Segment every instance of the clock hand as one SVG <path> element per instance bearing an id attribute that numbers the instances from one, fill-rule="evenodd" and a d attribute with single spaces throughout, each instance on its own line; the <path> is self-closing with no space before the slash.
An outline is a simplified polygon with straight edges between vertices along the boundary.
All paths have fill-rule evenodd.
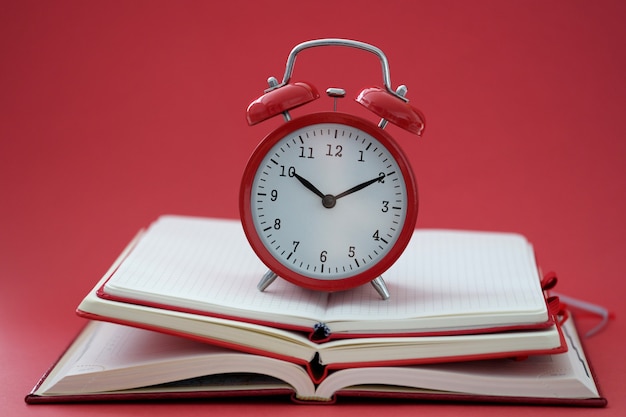
<path id="1" fill-rule="evenodd" d="M 329 194 L 325 195 L 310 182 L 301 176 L 294 172 L 294 175 L 298 181 L 315 194 L 322 199 L 322 204 L 325 208 L 329 209 L 334 207 L 336 203 L 336 198 Z"/>
<path id="2" fill-rule="evenodd" d="M 304 186 L 315 194 L 322 199 L 322 203 L 325 208 L 331 208 L 335 206 L 337 199 L 341 198 L 360 190 L 378 181 L 382 181 L 385 177 L 385 173 L 382 173 L 377 177 L 357 185 L 335 196 L 329 194 L 327 195 L 324 194 L 318 189 L 309 181 L 298 174 L 294 172 L 294 177 Z"/>
<path id="3" fill-rule="evenodd" d="M 308 189 L 318 196 L 323 199 L 326 196 L 321 191 L 316 188 L 313 184 L 301 176 L 294 172 L 294 175 L 298 181 Z"/>
<path id="4" fill-rule="evenodd" d="M 378 177 L 371 179 L 353 187 L 335 196 L 335 200 L 346 196 L 355 192 L 363 189 L 372 184 L 385 178 L 385 174 L 381 173 Z"/>

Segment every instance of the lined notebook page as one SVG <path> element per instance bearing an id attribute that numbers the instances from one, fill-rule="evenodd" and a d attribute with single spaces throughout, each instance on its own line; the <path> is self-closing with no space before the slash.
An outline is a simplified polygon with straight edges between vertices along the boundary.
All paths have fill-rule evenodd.
<path id="1" fill-rule="evenodd" d="M 523 236 L 508 233 L 472 232 L 441 230 L 420 230 L 415 232 L 413 238 L 400 258 L 383 276 L 391 294 L 389 302 L 376 302 L 378 296 L 365 286 L 353 291 L 347 291 L 331 295 L 327 316 L 335 320 L 352 320 L 358 318 L 375 321 L 386 316 L 398 319 L 424 319 L 419 328 L 441 328 L 450 317 L 454 315 L 453 327 L 496 325 L 511 323 L 539 323 L 548 320 L 547 311 L 540 284 L 532 247 Z M 404 323 L 389 323 L 389 327 L 406 328 Z M 336 325 L 330 329 L 337 331 L 341 326 Z"/>
<path id="2" fill-rule="evenodd" d="M 246 239 L 239 221 L 231 220 L 219 220 L 178 216 L 161 216 L 147 231 L 137 245 L 105 285 L 105 292 L 110 295 L 160 303 L 177 307 L 238 316 L 240 311 L 288 313 L 297 316 L 309 317 L 314 322 L 324 315 L 327 293 L 306 290 L 278 279 L 263 294 L 255 286 L 267 270 L 251 249 Z"/>
<path id="3" fill-rule="evenodd" d="M 190 309 L 256 320 L 267 320 L 269 314 L 276 313 L 275 321 L 283 321 L 287 314 L 299 319 L 287 321 L 291 325 L 310 325 L 319 321 L 326 322 L 332 331 L 361 330 L 368 332 L 408 329 L 415 330 L 482 327 L 503 324 L 524 324 L 545 322 L 548 318 L 531 247 L 523 237 L 515 234 L 427 230 L 416 231 L 403 256 L 383 275 L 392 297 L 383 301 L 370 284 L 342 292 L 330 294 L 300 288 L 279 278 L 263 293 L 255 287 L 266 269 L 249 246 L 239 221 L 220 220 L 179 216 L 163 216 L 151 226 L 133 250 L 105 285 L 105 292 L 110 295 L 172 306 L 178 309 Z M 346 324 L 341 321 L 357 322 Z"/>

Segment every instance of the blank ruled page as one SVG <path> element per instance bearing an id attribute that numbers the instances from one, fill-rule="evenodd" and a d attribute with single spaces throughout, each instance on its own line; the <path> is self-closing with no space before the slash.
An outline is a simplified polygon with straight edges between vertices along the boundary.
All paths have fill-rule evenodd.
<path id="1" fill-rule="evenodd" d="M 514 324 L 542 323 L 548 320 L 547 310 L 540 284 L 532 247 L 524 237 L 516 234 L 435 230 L 420 230 L 415 232 L 410 244 L 400 258 L 383 276 L 391 294 L 390 299 L 383 301 L 370 285 L 332 295 L 327 312 L 328 322 L 360 319 L 363 331 L 373 328 L 367 321 L 389 320 L 387 329 L 407 329 L 405 320 L 413 320 L 411 325 L 421 329 L 465 328 Z M 330 325 L 332 331 L 342 330 L 341 324 Z"/>
<path id="2" fill-rule="evenodd" d="M 180 309 L 190 309 L 225 315 L 242 316 L 257 320 L 264 318 L 257 313 L 278 313 L 304 317 L 313 322 L 320 321 L 326 305 L 327 294 L 303 289 L 278 279 L 263 293 L 256 288 L 257 283 L 267 270 L 252 251 L 245 237 L 239 221 L 231 220 L 219 220 L 178 216 L 163 216 L 150 227 L 133 250 L 105 285 L 105 292 L 109 295 L 170 306 Z"/>
<path id="3" fill-rule="evenodd" d="M 392 297 L 384 302 L 370 284 L 349 290 L 331 294 L 304 289 L 278 278 L 264 293 L 255 287 L 266 269 L 251 249 L 238 221 L 174 216 L 163 216 L 150 227 L 105 285 L 105 293 L 114 298 L 126 298 L 138 303 L 157 304 L 177 310 L 194 311 L 258 321 L 310 328 L 317 322 L 325 322 L 334 333 L 349 331 L 370 333 L 407 331 L 411 332 L 466 329 L 512 325 L 529 325 L 546 322 L 548 318 L 531 245 L 521 236 L 516 234 L 433 230 L 417 230 L 401 258 L 383 275 Z"/>

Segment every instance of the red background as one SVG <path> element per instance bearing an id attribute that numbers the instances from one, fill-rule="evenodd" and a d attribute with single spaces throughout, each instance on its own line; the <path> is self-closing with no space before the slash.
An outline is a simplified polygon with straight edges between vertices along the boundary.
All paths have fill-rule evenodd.
<path id="1" fill-rule="evenodd" d="M 148 1 L 4 1 L 0 3 L 0 407 L 1 415 L 125 415 L 147 413 L 156 416 L 249 413 L 256 415 L 359 414 L 377 417 L 391 405 L 318 407 L 230 402 L 171 404 L 26 406 L 23 397 L 85 322 L 73 314 L 76 306 L 139 228 L 165 213 L 237 218 L 238 184 L 247 159 L 260 138 L 281 122 L 279 118 L 248 128 L 244 108 L 264 91 L 267 76 L 281 78 L 288 53 L 298 42 L 321 37 L 347 37 L 371 43 L 383 49 L 390 60 L 392 85 L 407 84 L 411 103 L 423 111 L 428 122 L 422 140 L 391 126 L 387 128 L 408 153 L 417 177 L 421 200 L 418 226 L 513 231 L 525 234 L 535 245 L 543 267 L 560 273 L 559 292 L 608 307 L 616 316 L 607 329 L 585 342 L 610 408 L 595 411 L 574 409 L 408 404 L 392 405 L 397 415 L 491 415 L 536 413 L 578 415 L 625 415 L 626 406 L 623 394 L 626 243 L 624 223 L 626 171 L 626 3 L 619 1 L 327 1 L 305 2 L 281 1 L 170 2 Z M 377 58 L 360 51 L 325 48 L 302 52 L 292 78 L 308 80 L 323 91 L 328 87 L 342 87 L 354 98 L 363 87 L 382 83 Z M 294 114 L 332 108 L 331 99 L 324 97 Z M 347 98 L 339 103 L 341 110 L 369 117 Z"/>

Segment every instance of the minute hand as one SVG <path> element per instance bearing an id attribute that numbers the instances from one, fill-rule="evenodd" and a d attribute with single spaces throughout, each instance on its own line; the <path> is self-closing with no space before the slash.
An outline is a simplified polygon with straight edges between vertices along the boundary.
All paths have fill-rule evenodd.
<path id="1" fill-rule="evenodd" d="M 382 181 L 385 177 L 385 173 L 382 173 L 377 177 L 369 180 L 355 186 L 335 196 L 335 199 L 338 199 L 344 197 L 357 191 L 361 190 L 374 183 L 378 181 Z"/>

